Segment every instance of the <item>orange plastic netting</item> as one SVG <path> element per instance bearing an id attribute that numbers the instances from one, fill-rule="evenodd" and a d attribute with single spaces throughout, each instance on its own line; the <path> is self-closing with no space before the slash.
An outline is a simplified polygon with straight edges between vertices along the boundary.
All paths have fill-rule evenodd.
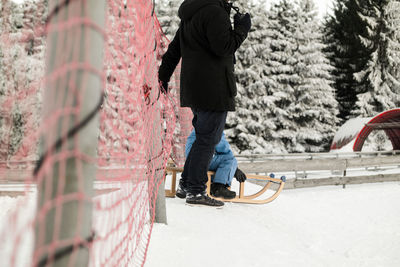
<path id="1" fill-rule="evenodd" d="M 17 29 L 11 28 L 13 12 L 11 1 L 2 3 L 1 40 L 2 63 L 11 67 L 2 69 L 3 75 L 13 82 L 0 97 L 2 124 L 0 150 L 0 175 L 2 183 L 0 187 L 24 185 L 24 194 L 18 198 L 0 230 L 2 262 L 9 266 L 49 266 L 56 261 L 65 260 L 68 266 L 76 266 L 89 250 L 89 266 L 140 266 L 144 264 L 154 219 L 155 203 L 158 188 L 165 175 L 164 171 L 168 159 L 172 158 L 179 167 L 183 165 L 185 139 L 191 129 L 191 110 L 179 108 L 179 67 L 170 81 L 170 92 L 166 95 L 160 92 L 157 73 L 161 58 L 168 44 L 154 12 L 154 3 L 150 0 L 107 0 L 103 26 L 93 19 L 92 8 L 96 1 L 90 0 L 50 1 L 48 9 L 44 1 L 31 2 L 36 5 L 31 12 L 41 11 L 46 19 L 34 19 L 28 8 L 21 16 L 32 19 Z M 21 139 L 16 141 L 13 134 L 17 126 L 13 123 L 16 109 L 21 119 Z M 99 40 L 105 43 L 99 55 L 103 57 L 102 64 L 94 64 L 98 59 L 90 57 L 100 44 Z M 27 81 L 26 77 L 30 72 L 22 69 L 31 63 L 37 67 L 36 77 Z M 32 54 L 22 51 L 29 45 L 38 51 Z M 94 148 L 86 148 L 86 142 L 98 145 Z M 11 50 L 22 46 L 20 55 Z M 96 128 L 95 138 L 89 128 Z M 23 60 L 34 55 L 36 60 Z M 19 70 L 15 64 L 23 61 Z"/>

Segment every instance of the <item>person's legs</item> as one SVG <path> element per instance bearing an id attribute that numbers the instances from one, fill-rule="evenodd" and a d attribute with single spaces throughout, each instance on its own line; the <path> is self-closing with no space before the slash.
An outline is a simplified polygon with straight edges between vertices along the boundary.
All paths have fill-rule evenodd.
<path id="1" fill-rule="evenodd" d="M 188 150 L 189 152 L 188 154 L 185 147 L 185 151 L 186 157 L 183 172 L 182 172 L 178 187 L 178 189 L 181 189 L 187 192 L 188 169 L 189 170 L 188 166 L 190 166 L 191 157 L 190 152 L 190 150 Z M 197 119 L 197 112 L 196 114 L 192 108 L 193 116 L 192 123 L 193 127 L 196 123 Z M 192 142 L 191 147 L 193 144 Z M 186 198 L 186 193 L 185 196 Z"/>
<path id="2" fill-rule="evenodd" d="M 215 169 L 215 174 L 213 178 L 210 190 L 210 194 L 215 197 L 220 197 L 226 199 L 231 199 L 236 197 L 236 192 L 229 190 L 228 187 L 230 187 L 233 176 L 235 171 L 237 167 L 237 160 L 233 157 L 231 158 L 227 155 L 217 155 L 213 157 L 213 161 L 210 165 L 210 169 L 213 168 Z"/>
<path id="3" fill-rule="evenodd" d="M 237 167 L 237 162 L 233 155 L 229 154 L 223 154 L 221 155 L 215 155 L 210 165 L 210 170 L 214 168 L 215 174 L 212 181 L 210 191 L 211 195 L 217 197 L 221 197 L 227 199 L 231 199 L 236 196 L 236 192 L 229 190 L 228 187 L 230 187 L 233 176 Z"/>
<path id="4" fill-rule="evenodd" d="M 210 163 L 215 151 L 215 147 L 220 141 L 225 124 L 227 112 L 205 111 L 193 109 L 194 117 L 192 122 L 196 133 L 196 139 L 192 146 L 184 165 L 184 170 L 182 174 L 183 184 L 187 190 L 189 192 L 195 195 L 205 191 L 207 179 L 207 173 Z"/>
<path id="5" fill-rule="evenodd" d="M 212 178 L 212 182 L 214 183 L 218 183 L 230 186 L 236 170 L 238 165 L 237 166 L 237 161 L 233 155 L 225 155 L 227 154 L 220 155 L 216 154 L 218 155 L 214 155 L 210 164 L 209 170 L 214 171 L 215 173 Z"/>

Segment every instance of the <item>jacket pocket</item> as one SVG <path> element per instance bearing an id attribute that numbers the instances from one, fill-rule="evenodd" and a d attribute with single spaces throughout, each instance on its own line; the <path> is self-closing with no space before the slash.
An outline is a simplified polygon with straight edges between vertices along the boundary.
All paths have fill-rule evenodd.
<path id="1" fill-rule="evenodd" d="M 225 70 L 227 82 L 229 92 L 231 97 L 235 97 L 237 94 L 237 89 L 235 77 L 233 71 L 232 71 L 227 68 Z"/>

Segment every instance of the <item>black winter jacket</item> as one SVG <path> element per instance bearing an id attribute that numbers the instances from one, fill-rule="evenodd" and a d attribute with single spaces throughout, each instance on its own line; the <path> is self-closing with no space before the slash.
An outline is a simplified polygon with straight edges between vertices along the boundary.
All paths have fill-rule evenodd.
<path id="1" fill-rule="evenodd" d="M 168 82 L 180 59 L 182 59 L 180 82 L 180 98 L 181 106 L 216 111 L 231 111 L 235 110 L 235 103 L 234 99 L 237 93 L 234 71 L 234 64 L 233 59 L 234 53 L 247 36 L 247 32 L 243 30 L 240 26 L 233 30 L 231 24 L 228 12 L 224 6 L 224 0 L 185 0 L 181 5 L 178 12 L 181 22 L 180 26 L 168 48 L 167 52 L 163 56 L 162 63 L 159 70 L 159 80 Z"/>

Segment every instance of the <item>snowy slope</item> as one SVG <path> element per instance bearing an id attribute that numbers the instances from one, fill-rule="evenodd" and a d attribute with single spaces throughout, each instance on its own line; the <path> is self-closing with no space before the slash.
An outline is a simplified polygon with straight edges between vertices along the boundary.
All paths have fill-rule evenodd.
<path id="1" fill-rule="evenodd" d="M 262 205 L 239 204 L 227 203 L 223 209 L 187 206 L 183 200 L 176 198 L 167 200 L 168 225 L 158 224 L 154 225 L 145 267 L 215 267 L 219 266 L 240 267 L 280 267 L 315 267 L 352 267 L 356 266 L 369 267 L 400 267 L 400 182 L 357 185 L 347 185 L 346 189 L 333 186 L 291 190 L 284 190 L 276 200 L 268 204 Z M 0 225 L 4 224 L 12 209 L 21 198 L 0 197 Z M 32 245 L 29 236 L 21 255 L 27 255 Z M 250 192 L 259 186 L 249 183 L 245 186 Z M 2 259 L 7 252 L 0 243 L 0 254 Z M 23 256 L 18 261 L 28 264 L 30 257 Z M 32 193 L 29 199 L 31 204 L 35 203 Z"/>
<path id="2" fill-rule="evenodd" d="M 266 266 L 302 266 L 307 267 L 316 266 L 331 267 L 346 266 L 380 266 L 391 267 L 400 266 L 400 193 L 400 183 L 386 183 L 382 184 L 349 185 L 344 189 L 335 186 L 283 191 L 279 198 L 269 204 L 261 205 L 250 205 L 227 203 L 223 209 L 187 206 L 182 199 L 167 199 L 168 225 L 155 224 L 149 249 L 146 267 L 172 266 L 177 267 L 202 267 L 227 266 L 231 267 Z"/>

